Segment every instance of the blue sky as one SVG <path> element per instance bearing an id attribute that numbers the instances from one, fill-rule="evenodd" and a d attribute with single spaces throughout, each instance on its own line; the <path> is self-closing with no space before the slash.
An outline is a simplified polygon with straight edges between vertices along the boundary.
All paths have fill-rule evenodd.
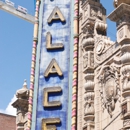
<path id="1" fill-rule="evenodd" d="M 27 79 L 28 87 L 29 87 L 30 74 L 31 58 L 32 47 L 33 33 L 33 24 L 32 24 L 14 16 L 5 12 L 1 10 L 0 11 L 0 62 L 0 91 L 0 112 L 5 112 L 11 114 L 10 111 L 12 112 L 12 108 L 11 110 L 10 105 L 11 100 L 16 92 L 16 90 L 20 89 L 22 87 L 24 79 Z M 16 8 L 19 4 L 20 5 L 28 9 L 28 13 L 34 15 L 34 1 L 32 0 L 12 0 L 13 3 L 14 1 Z M 116 32 L 115 25 L 114 23 L 107 20 L 108 24 L 108 36 L 113 40 L 117 39 L 116 38 Z M 111 13 L 113 9 L 113 0 L 101 0 L 101 2 L 105 7 L 107 10 L 107 14 Z"/>
<path id="2" fill-rule="evenodd" d="M 24 79 L 27 79 L 28 87 L 29 87 L 30 72 L 31 60 L 32 45 L 33 35 L 33 24 L 32 24 L 14 16 L 1 10 L 0 11 L 0 62 L 0 91 L 0 109 L 5 110 L 11 100 L 16 92 L 16 90 L 21 88 L 23 83 Z M 12 0 L 15 4 L 15 6 L 20 5 L 28 9 L 28 12 L 33 15 L 34 13 L 34 4 L 33 0 Z"/>

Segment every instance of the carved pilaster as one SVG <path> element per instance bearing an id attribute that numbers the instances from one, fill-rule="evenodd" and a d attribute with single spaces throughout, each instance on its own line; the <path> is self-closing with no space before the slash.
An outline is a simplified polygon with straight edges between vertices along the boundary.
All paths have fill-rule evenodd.
<path id="1" fill-rule="evenodd" d="M 91 130 L 95 129 L 95 113 L 94 102 L 95 94 L 94 89 L 95 85 L 94 80 L 94 66 L 95 68 L 94 61 L 94 49 L 95 45 L 96 37 L 102 35 L 106 36 L 106 29 L 107 27 L 105 23 L 106 19 L 105 20 L 106 11 L 102 5 L 100 4 L 100 0 L 82 0 L 81 7 L 82 12 L 81 19 L 82 19 L 81 24 L 82 35 L 82 39 L 81 43 L 82 49 L 83 69 L 83 73 L 84 81 L 85 81 L 83 86 L 84 90 L 84 121 L 83 130 Z"/>
<path id="2" fill-rule="evenodd" d="M 117 41 L 121 46 L 121 57 L 120 57 L 122 65 L 121 70 L 122 86 L 122 96 L 123 98 L 121 106 L 122 108 L 122 115 L 121 117 L 123 121 L 123 130 L 127 130 L 130 129 L 130 123 L 129 125 L 130 115 L 130 82 L 130 5 L 130 1 L 126 0 L 115 0 L 114 2 L 114 6 L 117 7 L 109 16 L 109 17 L 112 21 L 116 22 L 117 26 Z"/>
<path id="3" fill-rule="evenodd" d="M 92 35 L 89 34 L 85 36 L 89 38 L 86 38 L 84 39 L 82 44 L 83 50 L 84 51 L 83 54 L 83 71 L 85 80 L 84 87 L 85 91 L 84 96 L 84 117 L 85 123 L 83 128 L 84 130 L 88 129 L 91 130 L 92 128 L 90 127 L 94 127 L 94 113 L 95 113 L 94 106 L 94 55 L 93 51 L 94 45 L 94 38 L 93 40 Z M 93 124 L 93 125 L 90 125 L 90 121 Z M 89 28 L 88 29 L 89 31 Z"/>
<path id="4" fill-rule="evenodd" d="M 17 109 L 17 113 L 16 120 L 17 130 L 26 130 L 27 126 L 27 117 L 28 107 L 28 103 L 29 89 L 28 91 L 26 81 L 25 79 L 23 86 L 23 88 L 18 90 L 16 93 L 17 100 L 12 104 L 13 107 Z"/>

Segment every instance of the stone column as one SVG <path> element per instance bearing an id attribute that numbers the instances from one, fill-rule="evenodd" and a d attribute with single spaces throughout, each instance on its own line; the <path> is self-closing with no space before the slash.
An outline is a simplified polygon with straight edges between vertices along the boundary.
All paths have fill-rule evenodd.
<path id="1" fill-rule="evenodd" d="M 29 89 L 28 91 L 26 81 L 25 79 L 23 86 L 23 88 L 18 90 L 16 93 L 17 100 L 12 104 L 13 107 L 17 109 L 17 113 L 16 120 L 17 130 L 26 130 L 27 126 L 27 117 L 28 107 L 28 103 Z"/>
<path id="2" fill-rule="evenodd" d="M 123 130 L 127 130 L 130 129 L 130 1 L 128 0 L 115 0 L 114 2 L 114 6 L 117 7 L 112 14 L 109 15 L 109 19 L 116 22 L 117 26 L 117 41 L 121 46 L 121 64 L 122 62 L 121 72 L 122 84 L 121 82 L 122 90 L 122 95 L 123 99 L 121 104 L 122 114 L 121 119 L 122 117 L 123 123 Z"/>
<path id="3" fill-rule="evenodd" d="M 90 37 L 85 38 L 82 44 L 83 46 L 84 53 L 83 54 L 83 69 L 84 69 L 83 71 L 85 80 L 84 87 L 85 91 L 84 96 L 85 103 L 84 101 L 84 119 L 86 122 L 84 126 L 84 130 L 90 130 L 94 128 L 94 111 L 95 113 L 94 106 L 94 55 L 93 51 L 94 45 L 93 47 L 94 43 L 94 40 L 92 36 L 88 36 Z M 88 24 L 88 29 L 89 27 L 91 28 L 90 24 L 89 26 Z"/>
<path id="4" fill-rule="evenodd" d="M 79 28 L 79 30 L 83 31 L 80 33 L 80 37 L 82 37 L 82 40 L 80 40 L 80 43 L 82 47 L 83 71 L 84 82 L 83 87 L 84 91 L 83 93 L 84 99 L 83 103 L 84 107 L 84 115 L 83 113 L 84 122 L 83 127 L 82 125 L 83 130 L 94 130 L 95 128 L 95 115 L 94 100 L 95 96 L 94 89 L 95 85 L 94 80 L 94 48 L 95 40 L 97 36 L 106 34 L 106 32 L 104 30 L 104 26 L 103 21 L 105 21 L 105 10 L 101 4 L 100 5 L 100 0 L 82 0 L 81 3 L 80 7 L 81 9 L 80 21 L 81 25 Z M 100 24 L 100 25 L 98 24 L 99 22 Z M 82 104 L 77 104 L 80 105 Z"/>

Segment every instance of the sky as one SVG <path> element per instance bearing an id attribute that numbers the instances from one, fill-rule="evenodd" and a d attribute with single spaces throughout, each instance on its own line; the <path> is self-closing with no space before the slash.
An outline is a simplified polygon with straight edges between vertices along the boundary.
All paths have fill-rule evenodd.
<path id="1" fill-rule="evenodd" d="M 16 111 L 16 110 L 11 107 L 12 102 L 16 99 L 15 94 L 18 89 L 22 88 L 24 80 L 25 79 L 27 79 L 28 88 L 29 88 L 31 60 L 33 37 L 33 24 L 30 23 L 14 16 L 1 10 L 0 11 L 0 62 L 0 112 L 8 114 L 15 115 Z M 10 1 L 14 2 L 16 7 L 20 5 L 28 9 L 28 13 L 32 15 L 34 15 L 34 0 L 12 0 Z M 116 30 L 115 23 L 111 22 L 109 21 L 111 20 L 107 20 L 108 26 L 108 37 L 110 37 L 114 42 L 116 39 Z M 113 10 L 113 0 L 100 0 L 103 5 L 107 10 L 107 15 L 111 13 Z"/>

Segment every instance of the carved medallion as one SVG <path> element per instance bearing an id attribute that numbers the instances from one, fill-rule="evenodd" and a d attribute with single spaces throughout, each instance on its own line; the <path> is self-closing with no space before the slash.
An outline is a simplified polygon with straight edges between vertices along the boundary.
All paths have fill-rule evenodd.
<path id="1" fill-rule="evenodd" d="M 102 67 L 101 71 L 99 73 L 98 80 L 99 78 L 100 88 L 100 92 L 102 101 L 102 105 L 103 109 L 105 109 L 105 107 L 112 118 L 112 112 L 115 108 L 115 104 L 117 100 L 118 100 L 120 95 L 119 92 L 120 91 L 119 86 L 119 75 L 118 68 L 114 67 L 116 66 L 111 66 L 107 65 L 103 67 Z"/>
<path id="2" fill-rule="evenodd" d="M 99 36 L 95 38 L 95 45 L 96 43 L 95 48 L 95 56 L 94 54 L 95 58 L 95 62 L 98 64 L 101 63 L 107 58 L 112 55 L 113 52 L 117 51 L 115 47 L 118 47 L 114 45 L 116 44 L 115 43 L 106 37 L 100 36 Z"/>
<path id="3" fill-rule="evenodd" d="M 103 41 L 101 41 L 97 44 L 96 48 L 96 52 L 99 56 L 103 51 L 104 49 L 104 45 Z"/>

